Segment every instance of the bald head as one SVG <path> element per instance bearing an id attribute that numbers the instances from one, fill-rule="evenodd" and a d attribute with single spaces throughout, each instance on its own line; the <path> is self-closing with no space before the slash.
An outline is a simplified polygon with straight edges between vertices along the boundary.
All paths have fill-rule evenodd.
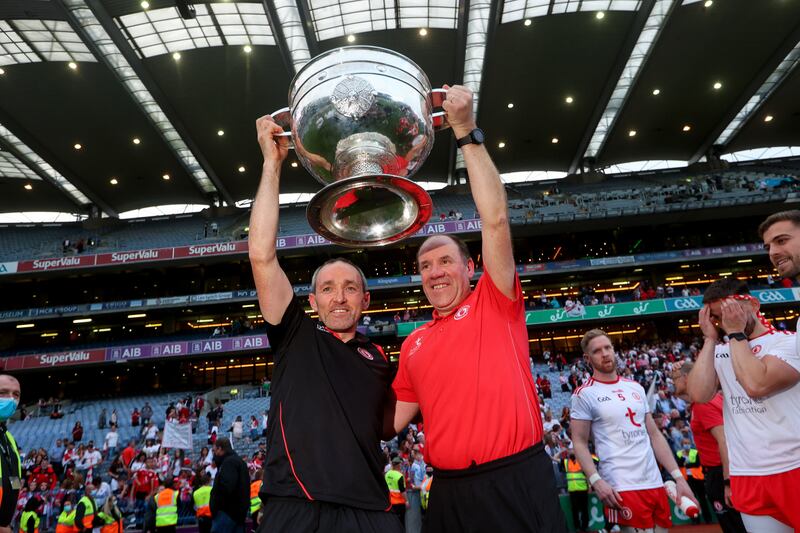
<path id="1" fill-rule="evenodd" d="M 0 374 L 0 397 L 9 397 L 19 401 L 21 394 L 21 389 L 19 381 L 13 376 L 6 374 Z"/>
<path id="2" fill-rule="evenodd" d="M 471 259 L 469 250 L 464 242 L 460 239 L 451 235 L 434 235 L 425 240 L 417 251 L 417 261 L 419 264 L 419 258 L 424 254 L 433 249 L 451 244 L 455 244 L 465 264 Z"/>

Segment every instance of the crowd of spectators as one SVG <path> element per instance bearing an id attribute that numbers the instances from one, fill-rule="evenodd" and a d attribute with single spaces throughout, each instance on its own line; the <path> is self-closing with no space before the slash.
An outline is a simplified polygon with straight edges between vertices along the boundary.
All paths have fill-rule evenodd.
<path id="1" fill-rule="evenodd" d="M 62 513 L 72 511 L 82 496 L 91 496 L 99 510 L 110 500 L 127 526 L 152 532 L 154 515 L 152 498 L 160 489 L 169 486 L 180 494 L 177 500 L 179 523 L 193 523 L 197 517 L 192 492 L 208 481 L 213 483 L 219 469 L 218 456 L 210 452 L 217 441 L 224 408 L 218 399 L 206 412 L 209 423 L 208 446 L 202 447 L 196 455 L 163 446 L 164 426 L 155 424 L 153 408 L 147 401 L 141 408 L 134 408 L 130 416 L 130 426 L 140 428 L 137 438 L 121 443 L 118 431 L 119 424 L 126 424 L 115 410 L 101 409 L 97 422 L 98 429 L 107 429 L 102 444 L 84 440 L 84 425 L 77 419 L 69 435 L 56 439 L 49 448 L 21 450 L 23 476 L 15 520 L 18 521 L 23 510 L 36 511 L 41 518 L 40 531 L 53 531 Z M 240 415 L 228 430 L 234 444 L 244 441 L 253 443 L 258 448 L 245 461 L 252 480 L 259 480 L 267 448 L 261 438 L 266 435 L 267 411 L 258 420 L 254 414 L 245 428 Z M 205 397 L 198 395 L 183 397 L 168 405 L 163 420 L 180 424 L 191 424 L 193 433 L 205 406 Z M 52 400 L 39 402 L 38 415 L 49 416 L 47 406 L 55 404 Z"/>

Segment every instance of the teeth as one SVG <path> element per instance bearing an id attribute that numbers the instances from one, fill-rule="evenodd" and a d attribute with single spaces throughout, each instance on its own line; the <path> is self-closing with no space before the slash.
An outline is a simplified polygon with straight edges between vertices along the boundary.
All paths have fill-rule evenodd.
<path id="1" fill-rule="evenodd" d="M 438 289 L 448 286 L 445 284 L 438 284 L 433 286 L 434 289 Z"/>

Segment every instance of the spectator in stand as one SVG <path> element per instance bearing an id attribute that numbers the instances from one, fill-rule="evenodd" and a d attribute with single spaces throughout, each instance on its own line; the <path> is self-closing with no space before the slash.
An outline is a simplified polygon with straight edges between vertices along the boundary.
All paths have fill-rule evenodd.
<path id="1" fill-rule="evenodd" d="M 106 409 L 102 408 L 100 413 L 98 417 L 98 429 L 105 429 L 107 421 L 107 416 Z"/>
<path id="2" fill-rule="evenodd" d="M 148 440 L 155 441 L 158 436 L 158 428 L 155 424 L 152 419 L 148 419 L 148 421 L 142 431 L 142 435 L 147 442 Z"/>
<path id="3" fill-rule="evenodd" d="M 49 490 L 56 486 L 57 482 L 57 477 L 54 470 L 47 459 L 45 458 L 29 472 L 28 481 L 29 485 L 34 483 L 44 490 Z"/>
<path id="4" fill-rule="evenodd" d="M 83 437 L 83 428 L 80 421 L 76 421 L 73 427 L 72 432 L 72 438 L 73 442 L 80 442 Z"/>
<path id="5" fill-rule="evenodd" d="M 117 448 L 119 437 L 116 424 L 112 423 L 109 430 L 106 434 L 104 440 L 104 448 L 107 452 L 107 458 L 113 458 L 117 453 Z"/>
<path id="6" fill-rule="evenodd" d="M 134 508 L 136 527 L 141 529 L 144 524 L 144 516 L 146 501 L 150 495 L 154 493 L 158 483 L 158 479 L 155 464 L 154 458 L 149 458 L 145 460 L 144 467 L 135 471 L 132 487 L 132 497 L 134 500 Z"/>
<path id="7" fill-rule="evenodd" d="M 65 449 L 62 439 L 58 438 L 48 451 L 48 455 L 52 467 L 57 477 L 61 477 L 63 473 L 63 457 Z"/>
<path id="8" fill-rule="evenodd" d="M 259 423 L 255 416 L 252 414 L 249 423 L 249 440 L 253 442 L 257 441 L 259 437 L 260 432 L 259 431 Z"/>
<path id="9" fill-rule="evenodd" d="M 551 385 L 549 380 L 546 376 L 541 379 L 541 393 L 545 399 L 552 399 L 552 394 Z"/>
<path id="10" fill-rule="evenodd" d="M 141 414 L 137 408 L 134 408 L 131 414 L 131 426 L 134 427 L 138 427 L 140 423 Z"/>
<path id="11" fill-rule="evenodd" d="M 118 426 L 119 420 L 119 416 L 116 409 L 112 409 L 111 416 L 110 414 L 109 421 L 110 425 L 112 425 L 116 427 L 120 427 Z"/>
<path id="12" fill-rule="evenodd" d="M 153 410 L 148 401 L 144 403 L 146 404 L 141 408 L 141 419 L 142 425 L 148 425 L 152 418 L 153 414 Z"/>
<path id="13" fill-rule="evenodd" d="M 121 452 L 121 456 L 122 462 L 126 470 L 130 471 L 133 460 L 136 455 L 136 440 L 130 440 L 127 447 Z"/>
<path id="14" fill-rule="evenodd" d="M 108 469 L 109 483 L 113 493 L 118 494 L 126 488 L 127 469 L 121 454 L 113 459 Z M 124 498 L 125 494 L 120 494 L 120 498 Z"/>
<path id="15" fill-rule="evenodd" d="M 205 399 L 202 395 L 198 394 L 194 401 L 194 412 L 195 418 L 199 418 L 202 411 L 205 403 Z"/>
<path id="16" fill-rule="evenodd" d="M 217 475 L 211 493 L 210 506 L 212 518 L 212 530 L 216 533 L 244 533 L 244 526 L 250 505 L 250 480 L 247 465 L 233 450 L 230 441 L 225 437 L 219 437 L 214 446 L 213 451 L 218 468 Z"/>
<path id="17" fill-rule="evenodd" d="M 559 376 L 559 380 L 560 386 L 562 392 L 571 392 L 570 386 L 569 385 L 568 378 L 562 371 Z"/>
<path id="18" fill-rule="evenodd" d="M 234 440 L 240 440 L 243 438 L 244 428 L 242 417 L 240 416 L 241 415 L 237 416 L 230 429 L 232 433 Z"/>

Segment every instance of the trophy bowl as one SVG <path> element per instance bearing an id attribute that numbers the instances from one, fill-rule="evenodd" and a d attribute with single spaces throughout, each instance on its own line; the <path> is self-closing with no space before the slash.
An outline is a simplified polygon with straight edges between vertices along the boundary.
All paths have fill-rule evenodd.
<path id="1" fill-rule="evenodd" d="M 306 213 L 309 224 L 317 233 L 337 244 L 358 247 L 382 246 L 400 240 L 417 232 L 431 218 L 432 202 L 427 192 L 410 178 L 415 175 L 432 150 L 435 132 L 448 127 L 441 105 L 445 97 L 444 89 L 432 89 L 427 76 L 413 61 L 391 50 L 368 46 L 349 46 L 331 50 L 314 58 L 297 73 L 290 86 L 288 107 L 273 113 L 272 117 L 284 130 L 302 165 L 324 186 L 310 201 Z"/>

